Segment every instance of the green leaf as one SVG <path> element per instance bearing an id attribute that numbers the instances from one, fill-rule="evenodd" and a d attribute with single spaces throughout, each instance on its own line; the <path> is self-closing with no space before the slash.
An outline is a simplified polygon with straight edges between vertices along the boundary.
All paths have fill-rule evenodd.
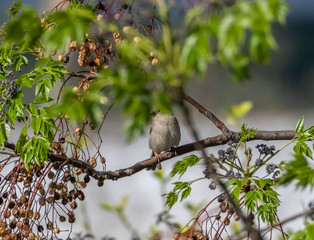
<path id="1" fill-rule="evenodd" d="M 190 194 L 191 190 L 191 187 L 187 187 L 183 192 L 182 190 L 181 197 L 180 201 L 182 201 L 187 198 Z"/>
<path id="2" fill-rule="evenodd" d="M 171 192 L 167 194 L 167 197 L 165 205 L 168 206 L 169 209 L 171 209 L 175 203 L 176 203 L 178 199 L 178 195 L 175 192 Z"/>
<path id="3" fill-rule="evenodd" d="M 182 160 L 176 162 L 173 167 L 171 173 L 170 171 L 170 176 L 173 177 L 177 174 L 179 174 L 180 179 L 186 171 L 188 167 L 191 167 L 197 164 L 200 160 L 200 158 L 195 155 L 185 156 Z"/>
<path id="4" fill-rule="evenodd" d="M 304 115 L 303 117 L 299 119 L 298 123 L 297 123 L 295 128 L 295 132 L 298 133 L 302 132 L 304 128 Z"/>
<path id="5" fill-rule="evenodd" d="M 304 188 L 308 186 L 313 189 L 314 185 L 314 170 L 308 163 L 306 159 L 303 155 L 299 154 L 296 154 L 294 160 L 287 162 L 286 166 L 285 167 L 285 171 L 283 175 L 280 179 L 279 183 L 283 185 L 289 184 L 294 181 L 296 181 L 296 187 L 299 188 Z"/>

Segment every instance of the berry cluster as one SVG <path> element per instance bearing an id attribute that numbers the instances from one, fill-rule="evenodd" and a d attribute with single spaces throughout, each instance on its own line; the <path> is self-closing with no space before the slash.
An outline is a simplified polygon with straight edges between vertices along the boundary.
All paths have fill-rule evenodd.
<path id="1" fill-rule="evenodd" d="M 265 144 L 260 144 L 256 145 L 256 147 L 258 150 L 260 154 L 264 154 L 265 156 L 268 155 L 273 155 L 275 150 L 275 147 L 273 145 L 269 147 Z"/>
<path id="2" fill-rule="evenodd" d="M 0 100 L 0 105 L 7 104 L 10 100 L 12 98 L 16 95 L 18 91 L 18 87 L 15 81 L 15 80 L 6 79 L 0 82 L 1 99 Z"/>

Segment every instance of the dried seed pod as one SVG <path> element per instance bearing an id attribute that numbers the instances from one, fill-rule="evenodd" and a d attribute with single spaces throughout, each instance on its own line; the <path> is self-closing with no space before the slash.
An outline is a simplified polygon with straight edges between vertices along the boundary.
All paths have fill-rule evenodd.
<path id="1" fill-rule="evenodd" d="M 21 175 L 20 174 L 17 178 L 17 182 L 22 182 L 24 179 L 25 178 Z"/>
<path id="2" fill-rule="evenodd" d="M 61 201 L 62 204 L 65 205 L 69 202 L 68 201 L 67 198 L 63 198 Z"/>
<path id="3" fill-rule="evenodd" d="M 24 208 L 20 208 L 19 212 L 20 210 L 20 215 L 19 213 L 20 217 L 24 218 L 26 215 L 26 209 Z"/>
<path id="4" fill-rule="evenodd" d="M 64 216 L 60 216 L 59 218 L 60 222 L 65 222 L 66 221 L 66 217 Z"/>
<path id="5" fill-rule="evenodd" d="M 45 194 L 46 193 L 44 188 L 41 188 L 39 191 L 40 195 L 44 196 Z"/>
<path id="6" fill-rule="evenodd" d="M 51 204 L 54 202 L 54 197 L 51 196 L 47 198 L 47 202 Z"/>
<path id="7" fill-rule="evenodd" d="M 76 175 L 80 175 L 82 173 L 82 169 L 80 168 L 76 168 L 78 169 L 74 169 L 76 170 L 74 171 Z"/>
<path id="8" fill-rule="evenodd" d="M 31 210 L 28 210 L 27 216 L 29 219 L 33 218 L 34 213 L 33 210 L 29 209 Z"/>
<path id="9" fill-rule="evenodd" d="M 85 183 L 89 183 L 90 182 L 90 178 L 89 175 L 85 175 L 84 177 L 84 181 Z"/>
<path id="10" fill-rule="evenodd" d="M 77 202 L 73 201 L 70 205 L 72 209 L 76 209 L 77 207 Z"/>
<path id="11" fill-rule="evenodd" d="M 68 213 L 68 217 L 70 218 L 74 218 L 75 216 L 74 212 L 70 211 Z"/>
<path id="12" fill-rule="evenodd" d="M 44 231 L 44 227 L 42 225 L 38 225 L 37 228 L 38 232 L 43 232 Z"/>
<path id="13" fill-rule="evenodd" d="M 15 208 L 12 209 L 12 215 L 15 217 L 19 217 L 19 213 L 20 215 L 19 210 L 16 206 Z"/>
<path id="14" fill-rule="evenodd" d="M 22 221 L 18 221 L 17 223 L 17 227 L 20 229 L 22 229 L 24 225 Z"/>
<path id="15" fill-rule="evenodd" d="M 47 225 L 47 229 L 50 230 L 54 229 L 53 228 L 53 223 L 49 221 L 48 221 Z"/>
<path id="16" fill-rule="evenodd" d="M 83 132 L 81 128 L 76 128 L 75 133 L 77 136 L 81 136 Z"/>
<path id="17" fill-rule="evenodd" d="M 65 60 L 65 56 L 63 54 L 59 54 L 57 59 L 59 59 L 57 60 L 63 62 Z"/>
<path id="18" fill-rule="evenodd" d="M 237 215 L 235 215 L 234 218 L 235 221 L 239 221 L 240 219 L 241 218 Z"/>
<path id="19" fill-rule="evenodd" d="M 64 184 L 62 183 L 58 183 L 56 186 L 57 191 L 58 190 L 61 190 L 64 186 Z"/>
<path id="20" fill-rule="evenodd" d="M 230 223 L 230 219 L 228 218 L 226 218 L 224 222 L 224 223 L 227 227 Z"/>
<path id="21" fill-rule="evenodd" d="M 228 202 L 227 204 L 224 202 L 223 201 L 220 205 L 220 208 L 223 213 L 224 213 L 228 210 L 229 206 Z"/>
<path id="22" fill-rule="evenodd" d="M 72 41 L 70 44 L 69 49 L 71 51 L 76 51 L 77 46 L 77 42 L 76 41 Z"/>
<path id="23" fill-rule="evenodd" d="M 17 225 L 17 221 L 18 220 L 15 219 L 11 220 L 11 221 L 9 225 L 10 229 L 15 229 Z"/>
<path id="24" fill-rule="evenodd" d="M 12 201 L 8 203 L 10 204 L 8 205 L 9 209 L 13 209 L 15 207 L 15 203 Z"/>
<path id="25" fill-rule="evenodd" d="M 41 219 L 40 218 L 40 213 L 38 212 L 34 212 L 33 216 L 35 220 Z"/>
<path id="26" fill-rule="evenodd" d="M 50 187 L 48 190 L 49 195 L 53 195 L 55 192 L 55 188 Z"/>
<path id="27" fill-rule="evenodd" d="M 54 200 L 58 201 L 59 199 L 60 201 L 61 195 L 57 192 L 55 192 L 54 196 Z"/>
<path id="28" fill-rule="evenodd" d="M 97 162 L 95 158 L 93 157 L 89 159 L 88 164 L 93 168 L 95 168 L 97 166 Z"/>
<path id="29" fill-rule="evenodd" d="M 54 172 L 50 171 L 48 174 L 48 178 L 51 179 L 53 179 L 55 175 Z"/>
<path id="30" fill-rule="evenodd" d="M 24 204 L 29 200 L 27 198 L 26 195 L 22 195 L 20 198 L 21 203 Z"/>
<path id="31" fill-rule="evenodd" d="M 82 189 L 86 188 L 86 183 L 81 181 L 80 181 L 78 182 L 77 183 L 78 187 Z"/>
<path id="32" fill-rule="evenodd" d="M 78 193 L 78 197 L 77 198 L 81 201 L 83 201 L 85 198 L 85 196 L 83 192 L 79 190 Z"/>
<path id="33" fill-rule="evenodd" d="M 98 180 L 97 183 L 98 186 L 101 187 L 104 185 L 104 181 L 102 180 Z"/>
<path id="34" fill-rule="evenodd" d="M 74 216 L 73 218 L 69 218 L 68 222 L 70 223 L 74 223 L 76 219 Z"/>
<path id="35" fill-rule="evenodd" d="M 44 206 L 46 203 L 46 199 L 42 197 L 42 198 L 39 199 L 39 204 L 40 206 Z"/>
<path id="36" fill-rule="evenodd" d="M 29 233 L 28 238 L 28 239 L 33 240 L 35 240 L 35 234 L 34 233 Z"/>
<path id="37" fill-rule="evenodd" d="M 104 164 L 106 163 L 106 161 L 105 157 L 100 157 L 100 162 Z"/>
<path id="38" fill-rule="evenodd" d="M 3 218 L 10 218 L 11 214 L 11 212 L 12 211 L 9 210 L 5 211 L 5 212 L 3 216 L 5 217 Z"/>

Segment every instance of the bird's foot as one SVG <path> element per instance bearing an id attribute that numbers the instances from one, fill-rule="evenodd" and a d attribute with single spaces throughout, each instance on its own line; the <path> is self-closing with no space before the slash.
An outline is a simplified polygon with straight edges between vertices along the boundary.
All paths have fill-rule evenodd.
<path id="1" fill-rule="evenodd" d="M 159 154 L 153 151 L 151 155 L 151 159 L 153 157 L 155 157 L 156 161 L 157 159 L 157 164 L 154 164 L 154 165 L 147 168 L 145 169 L 148 170 L 154 170 L 158 169 L 156 170 L 161 170 L 162 168 L 160 160 L 161 158 L 161 154 Z"/>
<path id="2" fill-rule="evenodd" d="M 176 156 L 178 155 L 176 149 L 177 148 L 171 147 L 170 151 Z"/>

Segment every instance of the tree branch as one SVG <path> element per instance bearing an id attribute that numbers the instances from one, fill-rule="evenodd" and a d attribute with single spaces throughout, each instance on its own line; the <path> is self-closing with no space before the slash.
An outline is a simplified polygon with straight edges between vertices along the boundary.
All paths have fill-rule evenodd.
<path id="1" fill-rule="evenodd" d="M 216 127 L 222 131 L 222 133 L 227 133 L 231 131 L 226 127 L 224 123 L 218 119 L 215 115 L 206 109 L 196 101 L 192 98 L 184 93 L 183 94 L 183 99 L 188 102 L 192 105 L 199 110 L 199 112 L 206 116 L 209 119 L 216 125 Z"/>
<path id="2" fill-rule="evenodd" d="M 149 168 L 154 166 L 159 162 L 154 157 L 141 161 L 129 167 L 112 171 L 98 171 L 90 167 L 87 163 L 83 161 L 78 159 L 68 158 L 68 157 L 52 153 L 50 153 L 48 157 L 53 162 L 59 162 L 63 163 L 66 162 L 74 167 L 85 169 L 87 174 L 96 179 L 109 180 L 117 180 L 124 177 L 130 176 L 143 170 L 144 169 Z M 163 162 L 171 159 L 175 157 L 195 151 L 205 149 L 205 148 L 223 145 L 232 140 L 238 142 L 241 136 L 241 132 L 236 132 L 230 131 L 230 135 L 221 134 L 213 137 L 209 137 L 202 140 L 179 146 L 180 147 L 175 148 L 175 151 L 165 152 L 161 155 L 160 161 Z M 295 136 L 295 132 L 291 130 L 285 131 L 258 131 L 256 135 L 252 138 L 246 141 L 263 140 L 291 140 Z M 14 151 L 15 145 L 9 143 L 4 146 Z"/>

